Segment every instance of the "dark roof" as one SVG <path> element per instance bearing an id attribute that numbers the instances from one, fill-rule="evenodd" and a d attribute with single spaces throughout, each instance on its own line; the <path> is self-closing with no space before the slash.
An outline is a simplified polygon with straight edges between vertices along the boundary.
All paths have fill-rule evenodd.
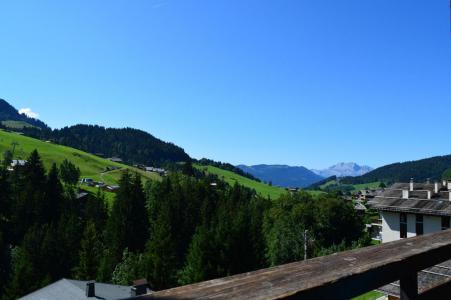
<path id="1" fill-rule="evenodd" d="M 83 300 L 90 299 L 88 300 L 103 299 L 108 300 L 125 299 L 131 297 L 131 288 L 132 287 L 100 283 L 95 283 L 95 291 L 96 297 L 86 297 L 85 290 L 87 281 L 82 281 L 66 279 L 63 279 L 52 284 L 19 299 L 24 300 L 76 300 Z"/>
<path id="2" fill-rule="evenodd" d="M 444 200 L 430 199 L 432 200 L 414 199 L 390 198 L 377 197 L 372 201 L 368 202 L 368 205 L 372 208 L 381 211 L 403 212 L 423 214 L 430 215 L 447 216 L 451 216 L 451 201 L 442 199 Z"/>
<path id="3" fill-rule="evenodd" d="M 414 183 L 414 187 L 413 191 L 410 191 L 410 183 L 396 183 L 384 191 L 368 202 L 369 207 L 381 211 L 403 212 L 433 215 L 444 216 L 451 216 L 451 204 L 449 192 L 439 182 L 439 192 L 435 194 L 435 184 L 425 183 Z M 403 191 L 409 191 L 408 195 L 408 199 L 403 198 Z"/>
<path id="4" fill-rule="evenodd" d="M 428 289 L 435 287 L 444 283 L 447 279 L 451 278 L 451 260 L 445 262 L 422 271 L 418 273 L 418 286 L 420 293 Z M 394 296 L 399 298 L 400 294 L 399 281 L 393 283 L 380 288 L 378 290 L 388 295 Z"/>

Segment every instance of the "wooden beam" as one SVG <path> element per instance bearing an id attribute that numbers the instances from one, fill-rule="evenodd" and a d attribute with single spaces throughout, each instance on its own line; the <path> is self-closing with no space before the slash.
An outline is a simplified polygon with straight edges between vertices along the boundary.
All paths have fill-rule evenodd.
<path id="1" fill-rule="evenodd" d="M 405 270 L 406 274 L 400 278 L 400 300 L 417 300 L 418 298 L 418 273 L 414 270 Z"/>
<path id="2" fill-rule="evenodd" d="M 418 294 L 418 287 L 415 273 L 451 258 L 451 230 L 436 233 L 346 252 L 257 271 L 209 281 L 146 295 L 138 299 L 163 299 L 167 300 L 184 299 L 304 299 L 349 299 L 400 279 L 406 299 L 416 299 L 414 289 Z"/>

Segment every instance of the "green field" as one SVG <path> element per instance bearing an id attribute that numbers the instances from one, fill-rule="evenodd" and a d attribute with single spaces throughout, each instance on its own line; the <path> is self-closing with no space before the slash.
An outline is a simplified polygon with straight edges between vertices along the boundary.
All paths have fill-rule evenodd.
<path id="1" fill-rule="evenodd" d="M 379 187 L 380 183 L 381 182 L 371 182 L 373 183 L 358 184 L 352 185 L 354 191 L 357 191 L 368 188 L 368 189 L 377 188 Z M 331 180 L 320 186 L 321 191 L 322 190 L 332 185 L 337 184 L 337 181 L 335 180 Z"/>
<path id="2" fill-rule="evenodd" d="M 0 129 L 0 158 L 5 151 L 13 149 L 13 143 L 16 144 L 14 154 L 14 159 L 26 159 L 33 150 L 37 149 L 47 170 L 55 162 L 58 166 L 66 158 L 80 168 L 82 178 L 87 177 L 97 181 L 102 181 L 110 185 L 114 185 L 118 183 L 122 170 L 129 169 L 142 175 L 144 181 L 149 180 L 162 180 L 158 174 L 146 172 L 123 164 L 115 163 L 88 153 L 72 148 L 47 142 L 42 141 L 28 137 L 12 132 L 7 132 Z M 112 199 L 113 193 L 105 193 L 108 200 Z M 119 169 L 106 172 L 107 167 L 114 167 Z M 95 191 L 95 188 L 86 188 L 91 191 Z"/>
<path id="3" fill-rule="evenodd" d="M 228 184 L 233 185 L 236 183 L 255 190 L 256 192 L 265 197 L 270 197 L 271 199 L 275 199 L 279 198 L 282 194 L 286 193 L 286 190 L 282 188 L 268 185 L 239 175 L 233 172 L 221 169 L 213 166 L 209 166 L 195 165 L 195 167 L 210 174 L 214 174 L 228 183 Z"/>
<path id="4" fill-rule="evenodd" d="M 276 199 L 287 192 L 284 188 L 273 186 L 247 178 L 230 171 L 225 170 L 212 166 L 195 165 L 196 168 L 205 172 L 216 175 L 231 185 L 233 185 L 237 182 L 239 184 L 244 186 L 255 190 L 259 194 L 264 197 L 268 197 L 268 196 L 272 199 Z M 306 191 L 315 196 L 322 194 L 322 192 L 318 191 Z"/>
<path id="5" fill-rule="evenodd" d="M 2 121 L 1 124 L 9 128 L 14 129 L 18 129 L 29 128 L 36 127 L 23 121 L 15 121 L 9 120 L 7 121 Z"/>

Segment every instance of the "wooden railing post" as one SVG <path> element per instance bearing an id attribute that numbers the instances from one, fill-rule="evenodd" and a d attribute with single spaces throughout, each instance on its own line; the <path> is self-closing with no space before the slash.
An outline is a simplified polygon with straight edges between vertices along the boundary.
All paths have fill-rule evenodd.
<path id="1" fill-rule="evenodd" d="M 418 273 L 415 271 L 406 270 L 406 275 L 403 276 L 400 280 L 400 299 L 403 300 L 414 300 L 418 299 Z"/>

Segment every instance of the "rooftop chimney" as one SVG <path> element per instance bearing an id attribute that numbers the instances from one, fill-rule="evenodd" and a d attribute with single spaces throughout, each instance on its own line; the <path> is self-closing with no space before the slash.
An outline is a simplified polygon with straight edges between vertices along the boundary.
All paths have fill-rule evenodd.
<path id="1" fill-rule="evenodd" d="M 451 202 L 451 192 L 449 192 L 449 199 Z"/>
<path id="2" fill-rule="evenodd" d="M 445 180 L 442 181 L 442 186 L 445 187 L 447 186 L 447 181 Z"/>
<path id="3" fill-rule="evenodd" d="M 439 192 L 439 186 L 437 180 L 434 185 L 434 190 L 435 194 L 438 194 Z"/>
<path id="4" fill-rule="evenodd" d="M 88 281 L 86 284 L 86 296 L 87 298 L 94 297 L 95 297 L 95 281 Z"/>
<path id="5" fill-rule="evenodd" d="M 447 186 L 448 190 L 451 190 L 451 182 L 448 181 Z"/>
<path id="6" fill-rule="evenodd" d="M 402 198 L 404 199 L 408 199 L 409 197 L 409 190 L 402 190 Z"/>
<path id="7" fill-rule="evenodd" d="M 414 191 L 414 180 L 415 179 L 411 178 L 410 183 L 410 191 Z"/>
<path id="8" fill-rule="evenodd" d="M 427 199 L 430 200 L 432 195 L 431 196 L 432 192 L 429 190 L 427 190 Z"/>
<path id="9" fill-rule="evenodd" d="M 133 281 L 133 285 L 131 289 L 131 293 L 132 297 L 143 295 L 147 294 L 149 286 L 148 281 L 145 279 L 139 279 L 141 280 L 137 280 Z"/>

